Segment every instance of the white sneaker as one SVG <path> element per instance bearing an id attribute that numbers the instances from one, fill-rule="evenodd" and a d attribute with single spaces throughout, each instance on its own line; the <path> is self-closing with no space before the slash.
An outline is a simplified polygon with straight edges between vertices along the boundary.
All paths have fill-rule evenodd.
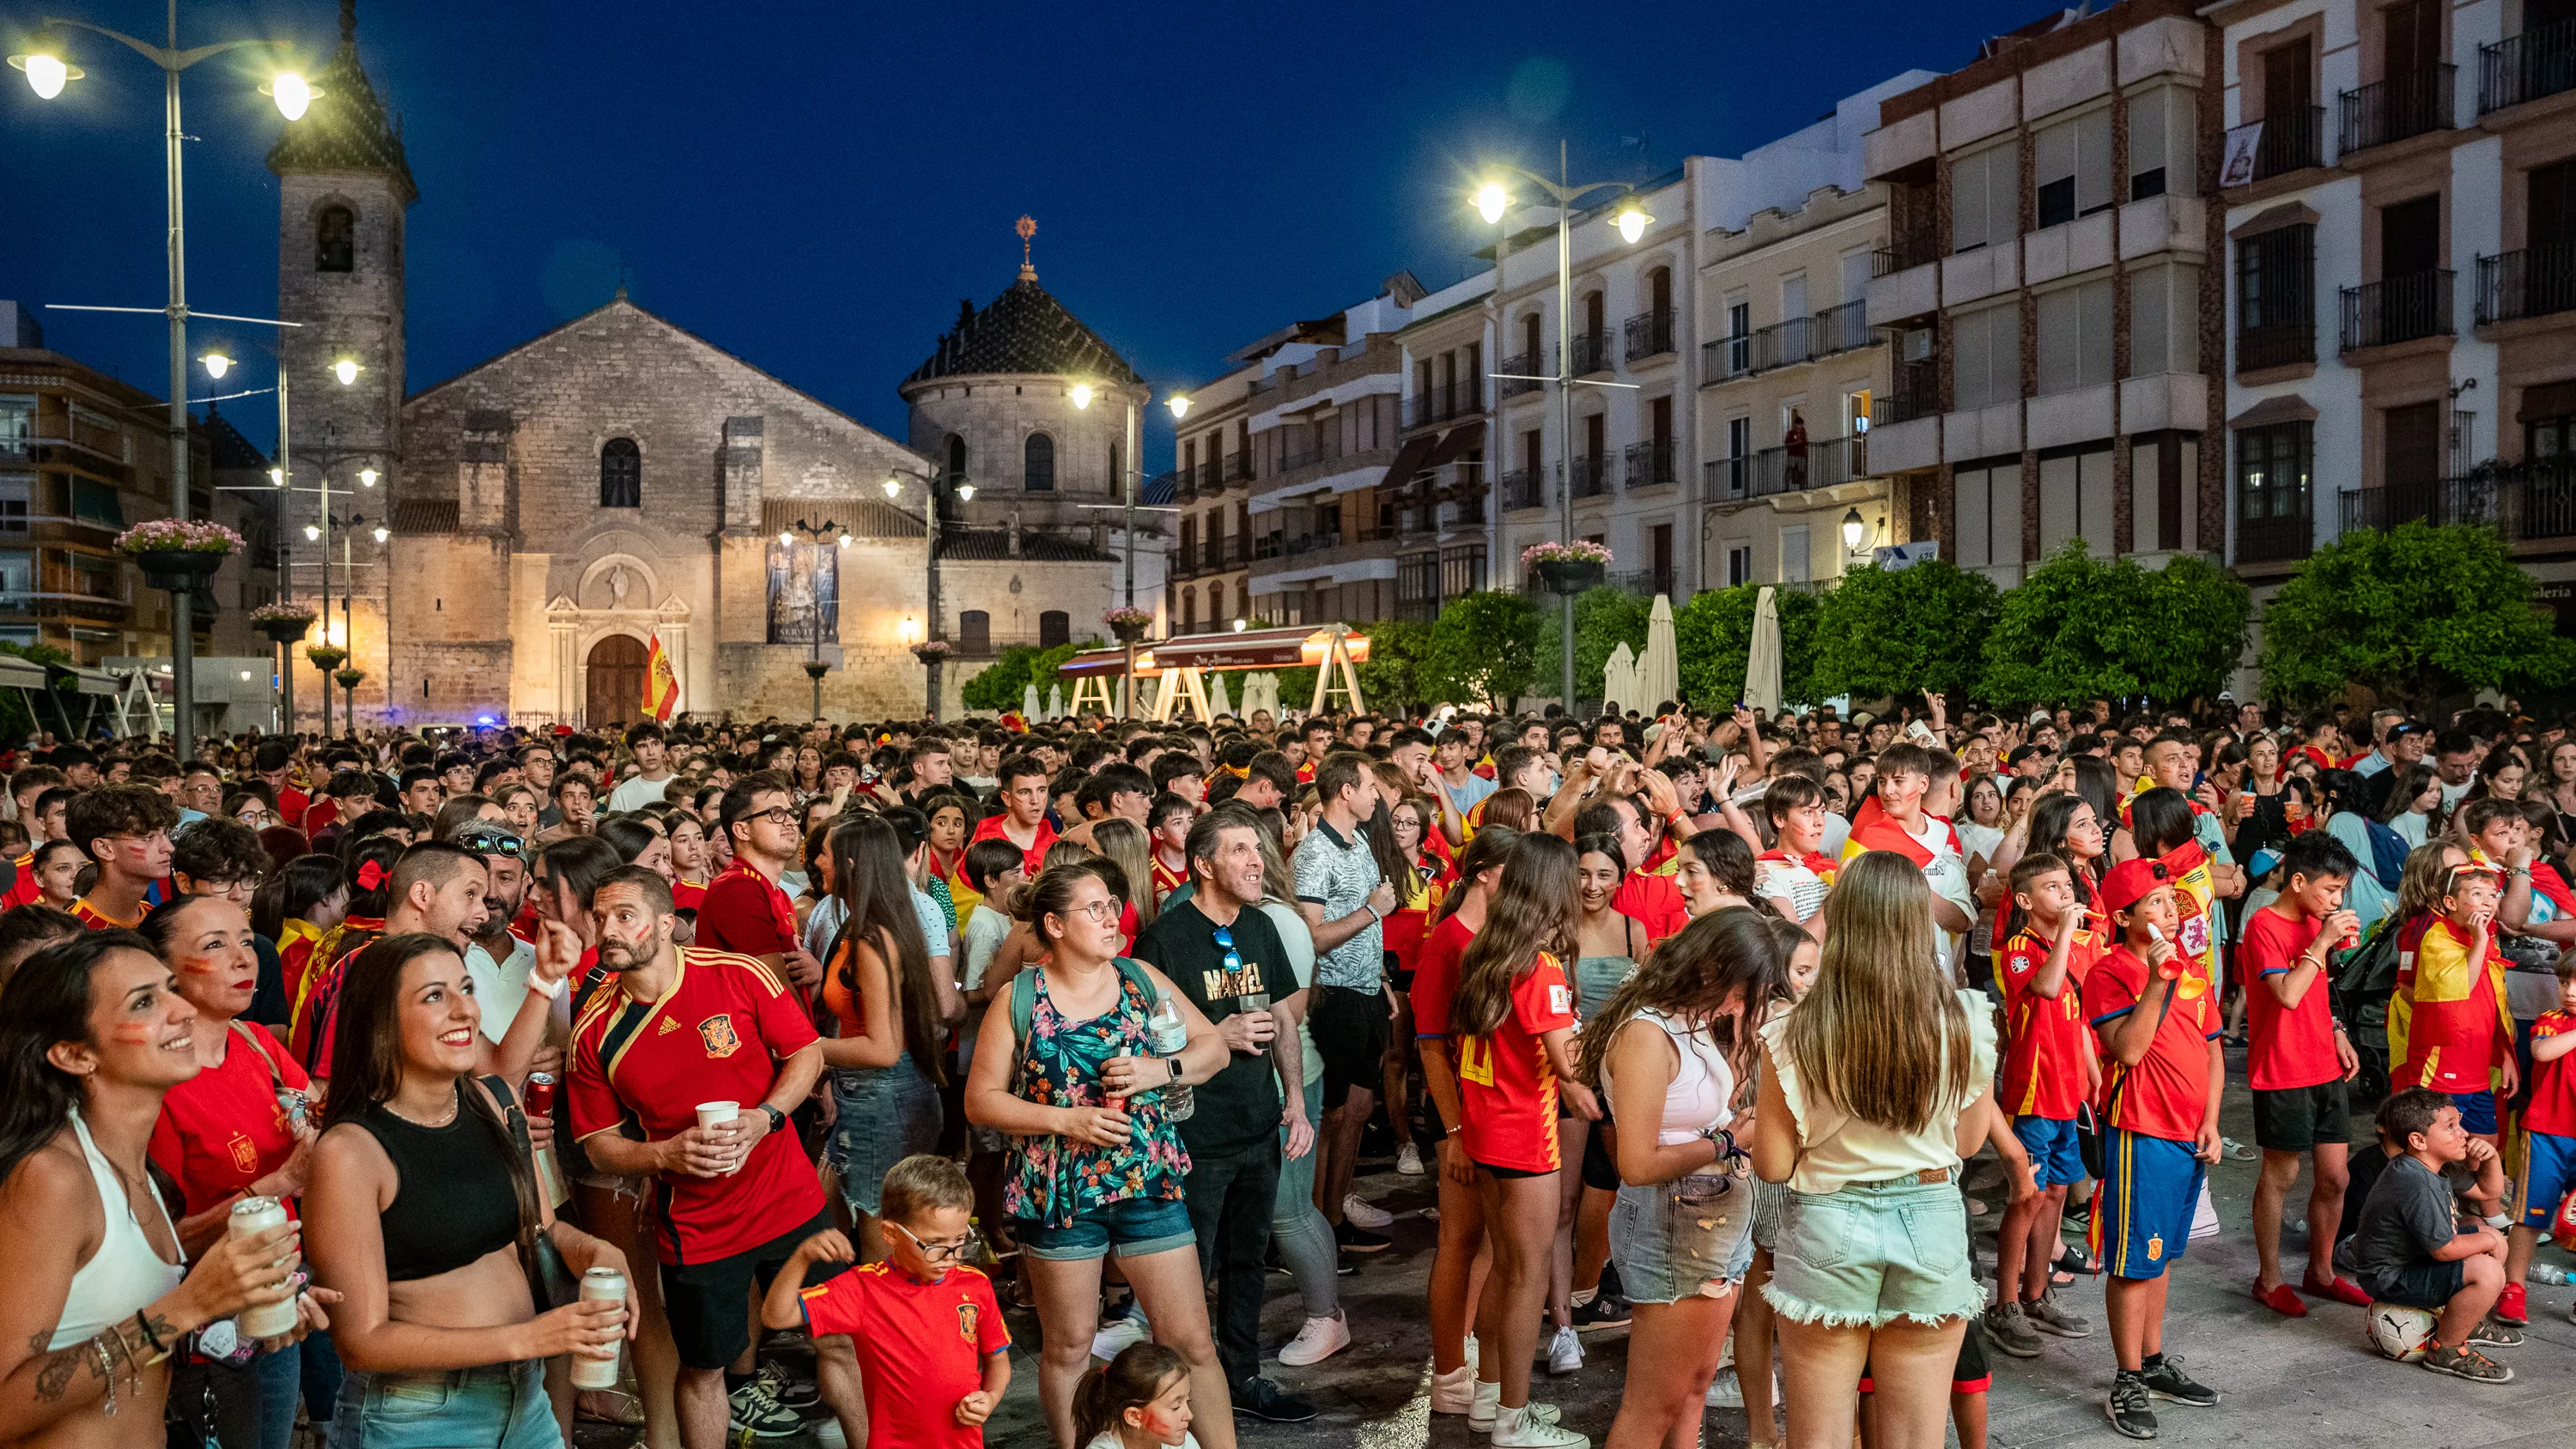
<path id="1" fill-rule="evenodd" d="M 1479 1379 L 1472 1382 L 1468 1414 L 1470 1430 L 1478 1433 L 1489 1433 L 1494 1429 L 1499 1413 L 1499 1381 L 1489 1382 Z M 1552 1425 L 1559 1421 L 1560 1411 L 1555 1405 L 1531 1404 L 1524 1410 L 1532 1420 Z"/>
<path id="2" fill-rule="evenodd" d="M 1361 1228 L 1373 1231 L 1382 1230 L 1393 1224 L 1394 1215 L 1369 1203 L 1353 1193 L 1345 1196 L 1342 1206 L 1346 1221 Z"/>
<path id="3" fill-rule="evenodd" d="M 1584 1360 L 1582 1347 L 1575 1331 L 1569 1326 L 1555 1329 L 1547 1350 L 1548 1369 L 1551 1374 L 1560 1376 L 1574 1373 L 1582 1367 Z"/>
<path id="4" fill-rule="evenodd" d="M 1531 1405 L 1521 1409 L 1499 1410 L 1491 1441 L 1497 1449 L 1589 1449 L 1590 1443 L 1588 1436 L 1565 1429 L 1552 1420 L 1539 1417 L 1539 1411 L 1550 1406 Z"/>
<path id="5" fill-rule="evenodd" d="M 1420 1176 L 1424 1174 L 1424 1167 L 1417 1145 L 1407 1140 L 1400 1146 L 1396 1161 L 1396 1170 L 1401 1176 Z"/>
<path id="6" fill-rule="evenodd" d="M 1338 1312 L 1332 1317 L 1307 1317 L 1297 1335 L 1278 1353 L 1278 1361 L 1284 1366 L 1303 1367 L 1316 1363 L 1349 1346 L 1351 1339 L 1344 1315 Z"/>
<path id="7" fill-rule="evenodd" d="M 1112 1360 L 1125 1349 L 1150 1337 L 1150 1329 L 1145 1322 L 1133 1316 L 1123 1316 L 1098 1329 L 1091 1343 L 1091 1354 L 1093 1358 L 1104 1361 Z"/>
<path id="8" fill-rule="evenodd" d="M 1706 1392 L 1705 1402 L 1708 1407 L 1741 1408 L 1744 1404 L 1742 1387 L 1735 1368 L 1731 1365 L 1719 1370 Z"/>
<path id="9" fill-rule="evenodd" d="M 1473 1364 L 1464 1364 L 1458 1369 L 1446 1374 L 1435 1373 L 1430 1394 L 1430 1409 L 1433 1414 L 1465 1415 L 1472 1411 L 1475 1382 Z"/>

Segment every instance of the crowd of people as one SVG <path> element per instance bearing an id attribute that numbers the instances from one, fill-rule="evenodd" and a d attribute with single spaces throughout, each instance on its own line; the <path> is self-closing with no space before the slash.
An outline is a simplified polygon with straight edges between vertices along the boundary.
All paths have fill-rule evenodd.
<path id="1" fill-rule="evenodd" d="M 187 762 L 140 742 L 28 743 L 0 763 L 0 1218 L 0 1438 L 53 1445 L 557 1446 L 595 1419 L 668 1449 L 836 1432 L 848 1446 L 977 1445 L 1011 1384 L 1011 1313 L 1032 1314 L 1037 1406 L 1057 1449 L 1230 1448 L 1237 1418 L 1312 1419 L 1296 1375 L 1354 1343 L 1340 1284 L 1396 1241 L 1390 1188 L 1430 1218 L 1428 1404 L 1506 1449 L 1688 1449 L 1714 1406 L 1761 1444 L 1983 1445 L 1988 1359 L 2103 1333 L 2102 1407 L 2122 1435 L 2155 1438 L 2159 1407 L 2219 1404 L 2162 1335 L 2172 1267 L 2220 1222 L 2205 1189 L 2213 1163 L 2257 1160 L 2252 1298 L 2283 1316 L 2356 1309 L 2388 1352 L 2476 1383 L 2510 1380 L 2537 1250 L 2576 1231 L 2575 737 L 2502 711 L 2277 714 L 2257 706 L 1953 715 L 1939 695 L 1882 714 L 1505 715 L 1441 708 L 1284 720 L 681 724 L 212 740 Z M 1579 1427 L 1537 1387 L 1585 1369 L 1587 1333 L 1632 1324 L 1613 1420 Z M 1263 1342 L 1264 1301 L 1293 1293 L 1303 1321 L 1284 1343 Z M 2282 1231 L 2304 1174 L 2305 1264 L 2289 1276 Z M 2251 1093 L 2253 1145 L 2221 1135 L 2229 1093 Z M 1991 1274 L 1971 1242 L 1977 1217 L 1995 1217 Z"/>

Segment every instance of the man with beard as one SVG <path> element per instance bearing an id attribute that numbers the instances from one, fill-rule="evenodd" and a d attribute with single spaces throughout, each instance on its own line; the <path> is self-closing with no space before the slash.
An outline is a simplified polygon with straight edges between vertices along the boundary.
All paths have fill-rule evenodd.
<path id="1" fill-rule="evenodd" d="M 687 1449 L 720 1449 L 730 1422 L 750 1426 L 777 1413 L 772 1380 L 755 1377 L 749 1303 L 807 1237 L 833 1227 L 814 1169 L 787 1123 L 787 1113 L 810 1094 L 823 1069 L 820 1041 L 797 999 L 773 970 L 756 957 L 674 944 L 674 906 L 667 883 L 654 871 L 628 866 L 604 877 L 592 893 L 600 965 L 611 979 L 593 994 L 575 1023 L 569 1093 L 572 1129 L 601 1171 L 656 1178 L 663 1211 L 656 1244 L 664 1306 L 682 1363 L 677 1389 L 681 1439 Z M 856 1363 L 847 1342 L 817 1336 L 817 1388 L 855 1443 L 866 1434 Z M 730 1121 L 700 1125 L 700 1105 L 715 1102 L 739 1104 Z"/>
<path id="2" fill-rule="evenodd" d="M 506 1037 L 536 961 L 536 947 L 510 930 L 526 902 L 528 874 L 522 838 L 502 824 L 479 820 L 458 831 L 452 842 L 481 860 L 487 874 L 484 896 L 485 918 L 466 946 L 464 962 L 484 1009 L 482 1030 L 495 1045 Z"/>

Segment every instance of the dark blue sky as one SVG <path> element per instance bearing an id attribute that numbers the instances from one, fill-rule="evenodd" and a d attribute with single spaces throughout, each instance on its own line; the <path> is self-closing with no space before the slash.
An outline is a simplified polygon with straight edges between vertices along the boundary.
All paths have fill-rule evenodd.
<path id="1" fill-rule="evenodd" d="M 1042 281 L 1163 389 L 1211 374 L 1225 353 L 1289 321 L 1361 301 L 1403 266 L 1435 289 L 1461 277 L 1489 235 L 1462 203 L 1479 159 L 1549 160 L 1562 133 L 1580 178 L 1645 179 L 1692 153 L 1734 154 L 1806 123 L 1848 94 L 1905 68 L 1957 69 L 1982 39 L 2047 12 L 2040 0 L 1858 1 L 1823 10 L 1780 4 L 1312 3 L 1283 7 L 518 0 L 361 1 L 360 52 L 380 95 L 401 118 L 421 198 L 409 214 L 409 383 L 423 388 L 608 299 L 623 262 L 635 301 L 900 438 L 899 379 L 928 354 L 964 296 L 985 304 L 1016 272 L 1018 215 L 1036 216 Z M 0 73 L 0 299 L 158 306 L 163 299 L 160 75 L 104 38 L 76 35 L 74 59 L 90 72 L 54 103 L 39 102 L 15 72 Z M 190 302 L 200 310 L 265 315 L 275 308 L 275 188 L 261 160 L 282 122 L 256 87 L 260 65 L 219 56 L 187 75 Z M 315 69 L 337 41 L 333 0 L 182 3 L 182 45 L 253 35 L 296 39 Z M 167 356 L 156 319 L 40 312 L 50 345 L 160 392 Z M 49 0 L 0 10 L 11 51 L 40 13 L 61 12 L 158 39 L 164 12 L 157 0 Z M 265 399 L 243 399 L 237 418 L 263 444 L 270 438 Z"/>

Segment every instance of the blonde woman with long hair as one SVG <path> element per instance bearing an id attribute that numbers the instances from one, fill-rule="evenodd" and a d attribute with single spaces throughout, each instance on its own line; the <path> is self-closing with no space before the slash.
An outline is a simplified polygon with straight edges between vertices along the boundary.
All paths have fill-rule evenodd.
<path id="1" fill-rule="evenodd" d="M 1158 917 L 1158 903 L 1152 882 L 1151 840 L 1143 827 L 1125 818 L 1108 818 L 1094 824 L 1092 839 L 1098 853 L 1117 865 L 1127 884 L 1126 901 L 1134 910 L 1138 934 Z"/>
<path id="2" fill-rule="evenodd" d="M 1994 1072 L 1997 1035 L 1983 994 L 1952 989 L 1941 968 L 1922 870 L 1900 854 L 1870 851 L 1843 868 L 1835 887 L 1817 982 L 1797 1006 L 1761 1028 L 1762 1063 L 1753 1164 L 1761 1178 L 1789 1186 L 1766 1298 L 1775 1310 L 1786 1373 L 1791 1445 L 1799 1449 L 1845 1449 L 1852 1441 L 1863 1365 L 1873 1376 L 1877 1449 L 1935 1449 L 1943 1442 L 1951 1369 L 1970 1319 L 1983 1309 L 1983 1292 L 1972 1275 L 1965 1206 L 1956 1188 L 1962 1141 L 1982 1142 L 1990 1115 L 1980 1106 Z"/>

